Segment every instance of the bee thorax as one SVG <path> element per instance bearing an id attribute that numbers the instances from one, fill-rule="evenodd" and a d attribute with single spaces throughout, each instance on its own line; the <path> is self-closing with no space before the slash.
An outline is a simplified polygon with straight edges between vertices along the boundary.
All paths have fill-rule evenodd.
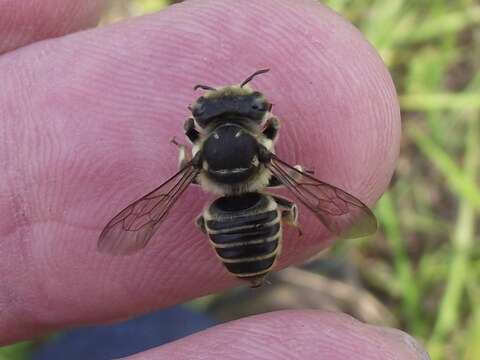
<path id="1" fill-rule="evenodd" d="M 258 143 L 253 136 L 240 126 L 234 125 L 223 125 L 212 132 L 204 142 L 202 148 L 202 152 L 204 164 L 204 169 L 208 177 L 217 182 L 228 184 L 232 184 L 242 182 L 253 176 L 258 169 Z"/>

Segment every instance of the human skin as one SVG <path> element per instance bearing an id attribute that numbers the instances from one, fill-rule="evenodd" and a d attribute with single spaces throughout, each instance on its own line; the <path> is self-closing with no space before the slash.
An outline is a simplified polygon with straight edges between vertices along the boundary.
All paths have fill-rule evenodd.
<path id="1" fill-rule="evenodd" d="M 188 190 L 146 249 L 132 256 L 116 257 L 98 253 L 96 246 L 98 235 L 109 219 L 125 206 L 161 183 L 177 170 L 177 150 L 169 140 L 182 138 L 182 123 L 188 115 L 187 107 L 201 94 L 191 91 L 196 83 L 211 85 L 238 83 L 254 71 L 268 66 L 271 70 L 250 83 L 274 104 L 274 112 L 282 121 L 281 135 L 276 148 L 278 155 L 291 163 L 302 163 L 321 179 L 344 189 L 372 206 L 388 186 L 399 151 L 400 117 L 393 83 L 379 56 L 354 27 L 314 0 L 264 0 L 253 2 L 226 0 L 195 0 L 171 7 L 159 13 L 85 31 L 66 34 L 95 23 L 102 5 L 100 1 L 87 1 L 83 7 L 70 1 L 30 0 L 31 7 L 40 6 L 43 20 L 71 26 L 46 29 L 38 18 L 27 31 L 3 19 L 13 13 L 22 18 L 35 17 L 14 0 L 0 2 L 0 33 L 16 33 L 17 41 L 10 39 L 0 60 L 0 165 L 0 239 L 0 342 L 6 344 L 70 326 L 116 321 L 155 309 L 168 306 L 234 286 L 244 285 L 226 272 L 203 235 L 192 222 L 211 198 L 196 186 Z M 308 310 L 271 313 L 214 328 L 138 356 L 142 359 L 156 358 L 156 351 L 168 358 L 194 358 L 190 349 L 205 349 L 197 358 L 213 358 L 215 340 L 249 346 L 259 358 L 278 358 L 289 340 L 313 354 L 324 348 L 329 359 L 344 359 L 350 353 L 356 359 L 421 359 L 422 353 L 408 335 L 369 327 L 345 316 Z M 300 206 L 301 240 L 292 228 L 285 231 L 283 250 L 277 269 L 304 260 L 332 243 L 328 233 L 308 211 Z M 305 337 L 293 337 L 288 326 L 298 326 L 305 330 Z M 231 358 L 242 358 L 241 348 L 227 352 Z M 49 9 L 56 9 L 61 15 L 51 18 Z"/>
<path id="2" fill-rule="evenodd" d="M 63 35 L 67 33 L 77 31 L 95 25 L 98 20 L 100 12 L 104 5 L 104 1 L 96 0 L 49 0 L 45 1 L 33 0 L 23 0 L 19 1 L 11 0 L 2 0 L 0 3 L 0 40 L 0 54 L 30 43 L 44 39 Z"/>

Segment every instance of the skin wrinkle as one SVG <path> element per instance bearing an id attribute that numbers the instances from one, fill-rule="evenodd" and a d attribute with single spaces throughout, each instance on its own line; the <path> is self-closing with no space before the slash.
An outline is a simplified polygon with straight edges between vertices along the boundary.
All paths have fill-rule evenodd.
<path id="1" fill-rule="evenodd" d="M 411 356 L 420 360 L 430 360 L 429 356 L 426 352 L 423 346 L 414 338 L 410 335 L 398 329 L 388 328 L 377 326 L 369 325 L 370 328 L 375 331 L 384 336 L 389 337 L 398 341 L 399 343 L 404 345 L 405 349 L 409 352 Z"/>
<path id="2" fill-rule="evenodd" d="M 189 248 L 186 249 L 173 246 L 169 249 L 161 252 L 161 258 L 165 265 L 165 270 L 161 274 L 155 266 L 150 267 L 146 273 L 138 273 L 139 280 L 135 282 L 135 278 L 130 281 L 132 293 L 144 292 L 149 290 L 151 282 L 156 280 L 161 281 L 165 278 L 169 279 L 168 284 L 165 284 L 165 293 L 169 293 L 169 297 L 175 298 L 187 296 L 184 289 L 177 287 L 177 280 L 182 280 L 178 273 L 178 268 L 174 266 L 181 263 L 186 259 L 196 259 L 200 263 L 201 258 L 196 253 L 199 246 L 204 250 L 200 253 L 205 253 L 205 248 L 209 251 L 208 244 L 204 244 L 198 243 Z M 148 259 L 147 254 L 144 260 L 154 264 L 154 259 Z M 155 290 L 150 294 L 155 297 Z"/>
<path id="3" fill-rule="evenodd" d="M 365 67 L 350 67 L 348 58 L 340 57 L 351 75 L 389 77 L 382 64 L 371 58 L 371 48 L 342 20 L 314 1 L 303 2 L 266 0 L 256 3 L 255 8 L 231 0 L 189 2 L 157 14 L 28 46 L 0 57 L 0 71 L 5 74 L 7 84 L 12 83 L 11 75 L 19 78 L 14 93 L 23 92 L 30 105 L 4 117 L 41 124 L 39 130 L 59 146 L 35 151 L 29 145 L 19 148 L 12 164 L 28 180 L 40 184 L 34 205 L 36 219 L 42 219 L 44 210 L 72 226 L 61 226 L 61 222 L 39 224 L 33 227 L 30 242 L 36 253 L 31 259 L 40 279 L 48 279 L 49 302 L 29 288 L 25 280 L 20 281 L 3 269 L 6 284 L 22 296 L 28 296 L 37 313 L 33 320 L 38 330 L 92 321 L 106 321 L 176 303 L 239 283 L 228 275 L 193 222 L 208 198 L 198 189 L 189 189 L 158 235 L 143 253 L 127 257 L 110 257 L 96 253 L 95 243 L 102 226 L 120 209 L 159 184 L 176 170 L 177 155 L 169 142 L 172 137 L 182 138 L 182 125 L 187 113 L 186 106 L 201 94 L 192 91 L 192 86 L 199 82 L 215 85 L 238 82 L 254 70 L 271 64 L 272 72 L 254 80 L 253 86 L 266 94 L 275 105 L 274 110 L 284 120 L 277 153 L 288 160 L 296 159 L 315 169 L 318 176 L 338 185 L 364 183 L 370 177 L 369 170 L 357 163 L 359 153 L 347 145 L 349 133 L 328 125 L 337 119 L 338 100 L 324 87 L 333 82 L 348 89 L 345 79 L 323 81 L 341 75 L 317 64 L 329 64 L 329 55 L 349 52 L 335 37 L 351 37 L 360 63 L 365 63 Z M 354 194 L 371 203 L 383 192 L 394 166 L 393 158 L 384 158 L 384 149 L 375 137 L 385 137 L 400 119 L 394 114 L 379 110 L 373 118 L 364 114 L 364 121 L 377 130 L 365 142 L 370 152 L 369 163 L 382 165 L 368 192 L 362 188 Z M 310 20 L 295 25 L 295 32 L 317 34 L 320 45 L 308 49 L 302 58 L 292 58 L 296 44 L 294 36 L 283 37 L 284 32 L 270 33 L 269 46 L 259 46 L 254 42 L 262 37 L 253 31 L 259 11 L 270 12 L 270 7 L 287 24 L 293 6 L 296 20 L 308 15 Z M 294 231 L 288 230 L 279 267 L 302 260 L 328 244 L 317 220 L 302 208 L 300 218 L 305 235 L 299 247 Z M 237 60 L 212 57 L 218 42 L 234 44 Z M 232 21 L 246 32 L 226 35 L 214 29 Z M 361 83 L 356 94 L 383 96 L 378 90 Z M 14 336 L 0 331 L 3 341 L 33 336 L 32 330 Z M 30 144 L 38 140 L 30 128 L 22 133 L 22 142 Z M 23 308 L 19 306 L 9 310 L 19 318 L 14 324 L 31 321 L 22 317 Z M 354 114 L 363 98 L 357 95 L 347 105 Z M 277 17 L 264 18 L 264 28 L 275 27 Z M 47 182 L 53 174 L 58 180 L 60 194 Z M 392 132 L 389 142 L 393 148 L 397 147 L 399 132 Z M 0 329 L 7 329 L 14 321 L 0 319 Z M 317 102 L 306 101 L 301 92 L 312 93 Z M 393 96 L 377 100 L 396 107 Z M 61 152 L 58 159 L 36 159 L 40 156 L 52 157 L 56 151 Z M 29 87 L 22 90 L 22 80 L 28 77 Z M 13 102 L 12 95 L 6 94 L 2 101 Z M 25 63 L 25 69 L 16 69 L 18 61 Z M 344 178 L 350 172 L 358 175 L 352 179 Z M 345 120 L 338 125 L 348 127 L 350 123 Z M 331 52 L 322 53 L 322 48 L 332 48 Z M 312 20 L 317 14 L 321 22 Z M 81 296 L 88 292 L 88 301 Z M 219 41 L 212 42 L 213 33 Z M 325 153 L 331 158 L 324 162 Z M 296 61 L 285 61 L 284 56 Z"/>
<path id="4" fill-rule="evenodd" d="M 296 334 L 296 338 L 286 338 L 279 333 L 274 331 L 260 322 L 252 325 L 244 329 L 240 329 L 233 331 L 228 335 L 232 338 L 238 338 L 243 337 L 246 344 L 241 344 L 239 347 L 239 352 L 247 350 L 250 348 L 251 358 L 255 358 L 259 356 L 259 349 L 263 354 L 265 359 L 277 358 L 280 359 L 290 359 L 297 354 L 291 346 L 279 346 L 280 344 L 285 345 L 289 344 L 293 340 L 303 338 L 303 333 L 304 327 L 300 327 L 300 329 L 289 324 L 281 323 L 277 325 L 284 327 L 285 333 Z M 294 332 L 290 332 L 289 330 L 294 330 Z M 291 327 L 295 329 L 290 329 Z"/>
<path id="5" fill-rule="evenodd" d="M 31 213 L 30 205 L 26 200 L 29 191 L 17 192 L 22 189 L 22 179 L 18 173 L 9 172 L 8 178 L 12 180 L 9 186 L 10 190 L 7 196 L 7 211 L 3 214 L 11 214 L 13 223 L 17 229 L 6 235 L 2 235 L 2 239 L 11 239 L 11 241 L 3 242 L 0 250 L 0 254 L 8 254 L 0 264 L 0 273 L 5 274 L 11 273 L 12 269 L 15 269 L 16 278 L 19 282 L 24 281 L 26 286 L 32 291 L 41 296 L 45 295 L 44 294 L 37 265 L 31 263 L 31 250 L 27 241 L 31 232 L 31 218 L 29 214 Z M 3 327 L 10 322 L 16 323 L 23 320 L 25 321 L 24 325 L 28 332 L 31 326 L 30 319 L 34 318 L 34 308 L 29 304 L 32 296 L 7 285 L 3 285 L 0 289 L 0 317 L 3 321 L 0 324 L 0 334 L 7 332 L 13 337 L 18 336 L 16 327 Z M 11 309 L 16 307 L 23 309 L 20 316 L 11 312 Z"/>

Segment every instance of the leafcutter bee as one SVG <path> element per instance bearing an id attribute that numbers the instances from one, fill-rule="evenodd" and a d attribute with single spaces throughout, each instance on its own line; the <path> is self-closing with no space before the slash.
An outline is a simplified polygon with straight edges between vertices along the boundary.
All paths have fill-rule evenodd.
<path id="1" fill-rule="evenodd" d="M 216 88 L 204 85 L 196 85 L 193 90 L 202 89 L 206 92 L 189 108 L 192 115 L 184 123 L 185 134 L 192 144 L 191 149 L 177 143 L 180 149 L 180 170 L 160 186 L 131 204 L 114 217 L 106 226 L 99 237 L 98 250 L 113 254 L 129 254 L 144 248 L 161 225 L 176 202 L 191 183 L 200 184 L 205 191 L 221 195 L 209 205 L 197 220 L 198 227 L 207 234 L 216 253 L 223 262 L 227 270 L 239 278 L 249 281 L 252 287 L 260 286 L 265 276 L 273 267 L 280 252 L 282 239 L 282 223 L 297 226 L 298 212 L 296 204 L 285 198 L 264 192 L 265 187 L 285 186 L 300 203 L 310 210 L 331 233 L 342 238 L 362 237 L 374 233 L 377 227 L 375 216 L 361 201 L 339 188 L 318 180 L 300 166 L 291 166 L 274 154 L 274 145 L 278 136 L 280 122 L 272 113 L 272 106 L 262 93 L 254 90 L 247 84 L 256 76 L 269 70 L 265 69 L 255 72 L 239 85 Z"/>

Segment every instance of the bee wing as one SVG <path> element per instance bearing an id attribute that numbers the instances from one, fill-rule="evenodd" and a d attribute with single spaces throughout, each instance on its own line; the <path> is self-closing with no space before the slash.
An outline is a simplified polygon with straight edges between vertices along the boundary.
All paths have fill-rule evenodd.
<path id="1" fill-rule="evenodd" d="M 105 227 L 99 237 L 97 246 L 99 251 L 117 255 L 133 253 L 145 247 L 167 215 L 174 204 L 198 174 L 198 170 L 193 167 L 190 163 L 157 188 L 131 204 L 124 209 L 113 218 Z"/>
<path id="2" fill-rule="evenodd" d="M 313 212 L 316 216 L 328 229 L 332 233 L 344 239 L 356 238 L 370 235 L 376 232 L 377 228 L 377 221 L 374 214 L 364 203 L 353 196 L 334 186 L 321 181 L 308 174 L 297 169 L 280 159 L 276 155 L 272 154 L 272 160 L 267 166 L 272 173 L 295 195 L 297 199 Z"/>

